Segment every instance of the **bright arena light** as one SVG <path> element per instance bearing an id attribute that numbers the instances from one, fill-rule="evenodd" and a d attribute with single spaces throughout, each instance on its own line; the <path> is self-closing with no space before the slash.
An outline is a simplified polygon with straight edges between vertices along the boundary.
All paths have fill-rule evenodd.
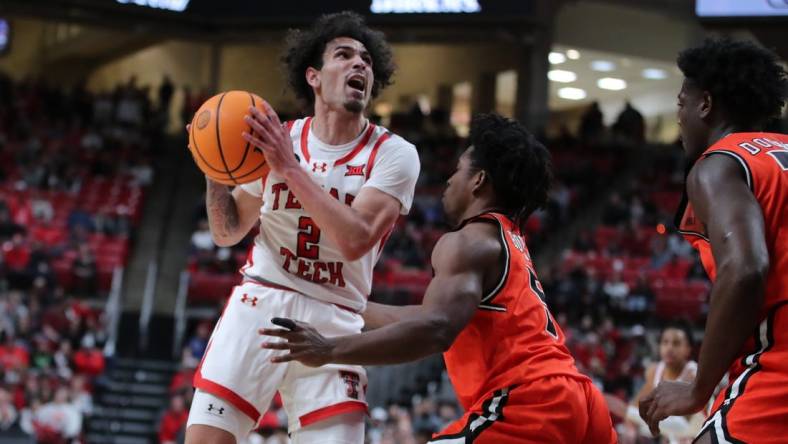
<path id="1" fill-rule="evenodd" d="M 568 59 L 573 60 L 578 60 L 580 57 L 580 52 L 574 49 L 570 49 L 566 51 L 566 55 Z"/>
<path id="2" fill-rule="evenodd" d="M 564 83 L 568 83 L 573 82 L 577 79 L 577 75 L 573 71 L 559 70 L 550 70 L 547 75 L 550 80 L 555 82 Z"/>
<path id="3" fill-rule="evenodd" d="M 647 68 L 642 71 L 641 74 L 643 78 L 653 80 L 659 80 L 667 78 L 667 72 L 664 70 L 656 68 Z"/>
<path id="4" fill-rule="evenodd" d="M 602 78 L 597 81 L 597 86 L 602 89 L 616 91 L 622 90 L 627 87 L 627 83 L 622 79 L 606 77 L 607 78 Z"/>
<path id="5" fill-rule="evenodd" d="M 596 60 L 591 62 L 590 66 L 592 70 L 600 72 L 609 72 L 615 70 L 615 65 L 613 62 L 604 60 Z"/>
<path id="6" fill-rule="evenodd" d="M 559 97 L 564 99 L 571 100 L 581 100 L 587 97 L 586 93 L 583 89 L 571 87 L 565 87 L 559 89 L 557 93 Z"/>
<path id="7" fill-rule="evenodd" d="M 566 61 L 566 57 L 563 53 L 557 52 L 550 52 L 548 58 L 549 62 L 552 64 L 560 64 L 565 62 Z"/>
<path id="8" fill-rule="evenodd" d="M 180 12 L 184 11 L 191 0 L 116 0 L 117 3 L 126 4 L 134 4 L 140 6 L 173 11 Z"/>

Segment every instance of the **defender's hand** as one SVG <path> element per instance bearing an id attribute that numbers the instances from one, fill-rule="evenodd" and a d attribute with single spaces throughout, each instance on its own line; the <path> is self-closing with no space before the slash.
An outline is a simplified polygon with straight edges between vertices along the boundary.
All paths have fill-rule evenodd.
<path id="1" fill-rule="evenodd" d="M 294 360 L 311 367 L 318 367 L 331 362 L 334 345 L 330 339 L 324 337 L 310 324 L 285 318 L 273 318 L 271 322 L 286 329 L 261 329 L 257 332 L 263 336 L 270 336 L 282 338 L 287 342 L 266 342 L 262 344 L 262 348 L 276 350 L 289 350 L 288 354 L 283 355 L 272 358 L 270 362 L 279 363 L 288 362 Z"/>

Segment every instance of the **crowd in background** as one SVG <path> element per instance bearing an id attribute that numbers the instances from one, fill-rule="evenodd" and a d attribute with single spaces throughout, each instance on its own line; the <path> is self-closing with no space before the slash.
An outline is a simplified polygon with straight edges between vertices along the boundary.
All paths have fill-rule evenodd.
<path id="1" fill-rule="evenodd" d="M 138 87 L 133 79 L 110 92 L 94 94 L 79 86 L 65 91 L 35 80 L 14 81 L 0 73 L 0 434 L 7 436 L 32 436 L 38 443 L 81 443 L 85 421 L 93 412 L 93 392 L 100 384 L 107 364 L 104 351 L 108 338 L 104 307 L 114 267 L 124 264 L 139 216 L 144 187 L 152 182 L 151 145 L 162 136 L 163 126 L 156 123 L 157 110 L 148 99 L 144 88 Z"/>

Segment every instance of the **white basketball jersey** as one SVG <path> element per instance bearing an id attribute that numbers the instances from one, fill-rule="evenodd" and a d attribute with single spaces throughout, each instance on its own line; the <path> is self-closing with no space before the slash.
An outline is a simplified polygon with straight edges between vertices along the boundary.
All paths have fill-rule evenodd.
<path id="1" fill-rule="evenodd" d="M 260 220 L 260 232 L 241 273 L 250 279 L 267 281 L 287 287 L 308 296 L 347 307 L 358 312 L 363 311 L 371 291 L 373 270 L 388 235 L 384 236 L 380 243 L 358 260 L 349 261 L 343 257 L 335 243 L 324 234 L 302 207 L 283 179 L 272 172 L 263 180 L 241 186 L 244 190 L 263 199 Z M 339 201 L 349 206 L 364 186 L 373 186 L 400 200 L 402 215 L 409 211 L 419 170 L 418 155 L 413 145 L 382 127 L 369 123 L 357 139 L 345 145 L 333 146 L 323 143 L 310 132 L 311 117 L 288 123 L 296 156 L 313 181 Z"/>

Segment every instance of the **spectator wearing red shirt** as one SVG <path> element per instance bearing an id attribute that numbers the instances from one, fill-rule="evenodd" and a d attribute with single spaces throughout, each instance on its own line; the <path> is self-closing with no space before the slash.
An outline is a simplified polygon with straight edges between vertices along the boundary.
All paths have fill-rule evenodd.
<path id="1" fill-rule="evenodd" d="M 74 362 L 77 372 L 80 373 L 85 374 L 91 377 L 95 377 L 103 373 L 105 365 L 105 360 L 102 351 L 98 348 L 92 335 L 86 335 L 82 342 L 82 348 L 74 354 Z"/>
<path id="2" fill-rule="evenodd" d="M 181 434 L 186 424 L 188 417 L 188 411 L 185 404 L 184 398 L 180 395 L 173 395 L 170 402 L 170 406 L 163 416 L 160 422 L 158 437 L 159 437 L 159 444 L 175 444 L 179 434 Z"/>

